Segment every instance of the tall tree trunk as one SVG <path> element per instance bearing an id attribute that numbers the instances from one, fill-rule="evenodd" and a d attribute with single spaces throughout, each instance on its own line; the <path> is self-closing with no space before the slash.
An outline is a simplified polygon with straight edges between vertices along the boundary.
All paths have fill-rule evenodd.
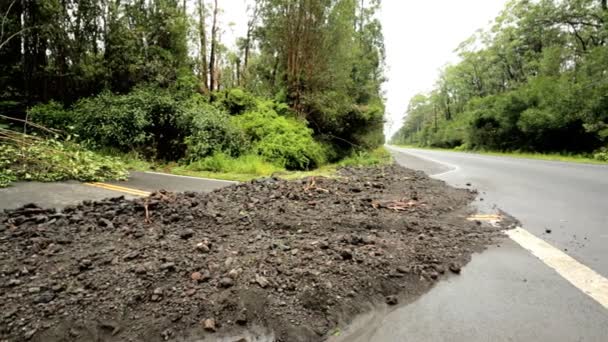
<path id="1" fill-rule="evenodd" d="M 251 43 L 251 37 L 255 26 L 257 21 L 259 10 L 258 3 L 256 0 L 253 10 L 252 15 L 249 21 L 248 20 L 248 25 L 245 44 L 244 58 L 243 67 L 242 65 L 243 71 L 241 77 L 242 81 L 246 83 L 247 74 L 247 70 L 249 62 L 250 51 Z M 239 86 L 242 83 L 239 81 Z"/>
<path id="2" fill-rule="evenodd" d="M 205 15 L 204 0 L 198 0 L 199 29 L 200 54 L 200 58 L 199 75 L 200 81 L 203 87 L 203 91 L 206 92 L 209 90 L 208 81 L 207 48 L 207 42 L 205 22 Z"/>
<path id="3" fill-rule="evenodd" d="M 214 4 L 213 19 L 212 24 L 212 28 L 211 35 L 212 33 L 211 42 L 211 47 L 209 63 L 209 67 L 210 81 L 209 86 L 210 92 L 214 90 L 216 79 L 215 71 L 217 43 L 216 41 L 217 35 L 217 26 L 218 4 L 218 0 L 214 0 Z"/>

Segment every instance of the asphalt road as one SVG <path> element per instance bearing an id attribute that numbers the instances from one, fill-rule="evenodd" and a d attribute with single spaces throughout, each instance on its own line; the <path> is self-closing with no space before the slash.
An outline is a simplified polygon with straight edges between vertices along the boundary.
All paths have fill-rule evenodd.
<path id="1" fill-rule="evenodd" d="M 221 187 L 233 184 L 235 182 L 174 175 L 150 172 L 132 172 L 128 180 L 123 181 L 106 182 L 97 187 L 74 181 L 49 183 L 31 182 L 18 182 L 7 188 L 0 188 L 0 209 L 13 209 L 28 203 L 35 203 L 43 207 L 49 207 L 60 208 L 78 203 L 84 200 L 100 200 L 104 198 L 123 196 L 130 198 L 138 197 L 137 193 L 151 192 L 163 189 L 175 192 L 193 191 L 202 192 L 208 192 Z"/>
<path id="2" fill-rule="evenodd" d="M 467 182 L 479 191 L 486 207 L 494 205 L 515 217 L 520 221 L 523 228 L 564 251 L 571 256 L 608 278 L 608 166 L 491 156 L 468 153 L 413 149 L 404 149 L 391 147 L 398 161 L 405 166 L 422 169 L 455 186 L 464 188 Z M 437 169 L 429 169 L 424 163 L 436 164 L 433 160 L 440 163 Z M 412 157 L 417 157 L 421 162 L 415 161 Z"/>
<path id="3" fill-rule="evenodd" d="M 360 318 L 333 341 L 367 342 L 420 341 L 565 341 L 608 341 L 608 310 L 544 263 L 514 242 L 505 238 L 500 244 L 474 256 L 471 262 L 463 268 L 462 274 L 443 281 L 416 301 L 389 312 L 384 308 Z M 477 203 L 480 211 L 484 212 L 502 209 L 519 219 L 526 229 L 604 275 L 608 270 L 608 218 L 608 167 L 485 156 L 461 153 L 390 148 L 397 162 L 407 167 L 424 171 L 455 186 L 464 187 L 469 183 L 481 192 Z M 544 229 L 551 229 L 553 233 L 547 234 Z"/>

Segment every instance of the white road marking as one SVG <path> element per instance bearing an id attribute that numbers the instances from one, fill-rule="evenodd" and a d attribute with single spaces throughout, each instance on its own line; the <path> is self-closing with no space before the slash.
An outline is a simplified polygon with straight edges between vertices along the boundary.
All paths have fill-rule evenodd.
<path id="1" fill-rule="evenodd" d="M 239 183 L 236 181 L 231 181 L 227 180 L 215 179 L 200 177 L 188 176 L 171 174 L 158 172 L 148 171 L 144 171 L 144 173 L 159 175 L 176 177 L 193 179 L 213 181 L 231 183 Z"/>
<path id="2" fill-rule="evenodd" d="M 433 162 L 437 164 L 441 164 L 452 169 L 439 173 L 430 175 L 430 176 L 435 177 L 442 175 L 459 170 L 459 166 L 451 164 L 441 161 L 439 161 L 430 157 L 424 156 L 408 150 L 403 148 L 397 147 L 391 145 L 387 145 L 387 148 L 394 150 L 401 153 L 405 153 L 418 158 L 427 160 Z"/>
<path id="3" fill-rule="evenodd" d="M 580 263 L 565 253 L 520 227 L 505 232 L 509 237 L 542 261 L 580 290 L 608 309 L 608 280 L 588 267 Z"/>

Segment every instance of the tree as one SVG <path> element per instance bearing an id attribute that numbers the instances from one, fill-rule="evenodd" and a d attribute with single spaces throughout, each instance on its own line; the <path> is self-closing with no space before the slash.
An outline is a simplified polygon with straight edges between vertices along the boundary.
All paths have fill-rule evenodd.
<path id="1" fill-rule="evenodd" d="M 209 88 L 212 91 L 218 87 L 216 83 L 218 78 L 217 75 L 218 70 L 216 64 L 216 59 L 217 47 L 218 43 L 217 42 L 218 28 L 217 24 L 218 10 L 218 1 L 216 0 L 214 1 L 213 20 L 212 18 L 211 40 L 211 47 L 209 63 L 209 73 L 210 77 Z"/>

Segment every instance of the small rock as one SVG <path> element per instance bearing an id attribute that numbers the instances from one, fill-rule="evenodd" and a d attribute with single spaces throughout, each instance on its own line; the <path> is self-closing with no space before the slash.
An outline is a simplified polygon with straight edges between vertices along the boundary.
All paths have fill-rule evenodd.
<path id="1" fill-rule="evenodd" d="M 222 277 L 219 282 L 219 286 L 223 288 L 228 288 L 233 286 L 234 284 L 234 282 L 232 278 L 226 277 Z"/>
<path id="2" fill-rule="evenodd" d="M 202 280 L 203 278 L 203 274 L 199 272 L 193 272 L 191 275 L 191 279 L 194 281 L 198 282 Z"/>
<path id="3" fill-rule="evenodd" d="M 190 229 L 185 229 L 181 231 L 179 235 L 181 239 L 187 239 L 191 238 L 194 234 L 194 230 Z"/>
<path id="4" fill-rule="evenodd" d="M 140 275 L 148 273 L 147 272 L 147 270 L 145 266 L 141 265 L 137 265 L 134 269 L 134 271 L 135 273 Z"/>
<path id="5" fill-rule="evenodd" d="M 246 309 L 242 309 L 238 314 L 235 321 L 237 324 L 243 326 L 247 324 L 247 311 Z"/>
<path id="6" fill-rule="evenodd" d="M 36 334 L 37 330 L 38 329 L 32 329 L 25 332 L 24 337 L 27 340 L 29 340 Z"/>
<path id="7" fill-rule="evenodd" d="M 124 256 L 123 255 L 123 260 L 128 261 L 132 260 L 138 257 L 139 257 L 140 253 L 139 251 L 134 251 L 129 253 Z"/>
<path id="8" fill-rule="evenodd" d="M 233 269 L 228 272 L 227 276 L 233 279 L 239 278 L 238 277 L 240 273 L 241 269 Z"/>
<path id="9" fill-rule="evenodd" d="M 319 243 L 319 248 L 322 249 L 328 249 L 329 247 L 329 243 L 326 241 L 324 240 Z"/>
<path id="10" fill-rule="evenodd" d="M 340 252 L 340 256 L 341 256 L 343 260 L 351 260 L 353 257 L 352 252 L 349 250 L 345 249 Z"/>
<path id="11" fill-rule="evenodd" d="M 385 300 L 388 305 L 394 305 L 398 304 L 398 300 L 397 296 L 393 295 L 388 295 Z"/>
<path id="12" fill-rule="evenodd" d="M 269 281 L 263 276 L 257 275 L 256 274 L 255 281 L 260 287 L 265 288 L 269 285 Z"/>
<path id="13" fill-rule="evenodd" d="M 8 286 L 12 286 L 11 287 L 20 285 L 23 283 L 20 280 L 16 279 L 12 279 L 8 281 Z"/>
<path id="14" fill-rule="evenodd" d="M 92 268 L 92 264 L 93 264 L 91 260 L 87 259 L 82 259 L 79 264 L 79 269 L 82 270 L 87 270 Z"/>
<path id="15" fill-rule="evenodd" d="M 163 270 L 174 271 L 176 267 L 175 263 L 173 262 L 167 262 L 160 265 L 160 269 Z"/>
<path id="16" fill-rule="evenodd" d="M 48 292 L 44 292 L 35 298 L 34 303 L 40 303 L 45 304 L 51 302 L 55 298 L 55 294 L 53 292 L 47 291 Z"/>
<path id="17" fill-rule="evenodd" d="M 210 249 L 208 245 L 201 242 L 196 245 L 196 249 L 198 252 L 205 253 L 209 253 L 210 251 Z"/>
<path id="18" fill-rule="evenodd" d="M 410 269 L 409 267 L 399 266 L 396 268 L 396 271 L 399 273 L 405 274 L 409 274 L 410 273 Z"/>
<path id="19" fill-rule="evenodd" d="M 28 287 L 28 292 L 31 293 L 39 293 L 41 291 L 40 287 L 30 287 L 29 289 Z"/>
<path id="20" fill-rule="evenodd" d="M 214 319 L 210 318 L 203 320 L 202 325 L 203 325 L 203 329 L 210 332 L 216 332 L 216 324 Z"/>
<path id="21" fill-rule="evenodd" d="M 454 273 L 457 274 L 459 274 L 461 271 L 461 266 L 455 263 L 451 263 L 449 266 L 449 270 Z"/>
<path id="22" fill-rule="evenodd" d="M 105 227 L 110 229 L 114 229 L 114 224 L 109 220 L 105 218 L 99 218 L 98 223 L 100 226 Z"/>

